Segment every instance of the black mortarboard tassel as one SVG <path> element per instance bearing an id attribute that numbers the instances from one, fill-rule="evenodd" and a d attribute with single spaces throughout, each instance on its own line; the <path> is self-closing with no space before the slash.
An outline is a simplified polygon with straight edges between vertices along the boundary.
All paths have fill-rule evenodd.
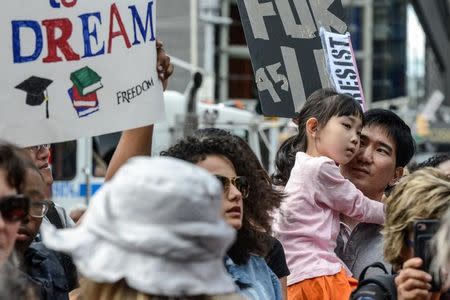
<path id="1" fill-rule="evenodd" d="M 41 105 L 45 100 L 46 104 L 46 118 L 49 119 L 48 100 L 48 96 L 46 90 L 53 81 L 51 80 L 34 76 L 30 77 L 15 87 L 16 88 L 25 91 L 27 94 L 26 100 L 26 104 L 32 106 L 37 106 Z"/>

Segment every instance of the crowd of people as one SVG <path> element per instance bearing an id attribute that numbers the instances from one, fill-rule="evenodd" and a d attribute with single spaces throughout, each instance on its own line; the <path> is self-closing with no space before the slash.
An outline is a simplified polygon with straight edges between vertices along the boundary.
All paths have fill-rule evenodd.
<path id="1" fill-rule="evenodd" d="M 63 208 L 51 201 L 52 174 L 49 165 L 49 145 L 40 145 L 21 149 L 5 141 L 0 142 L 0 299 L 56 299 L 103 300 L 116 299 L 135 300 L 166 299 L 225 300 L 244 299 L 267 300 L 334 299 L 448 299 L 448 268 L 450 264 L 450 157 L 444 153 L 406 170 L 415 152 L 415 146 L 410 127 L 391 110 L 375 109 L 364 112 L 353 98 L 330 89 L 321 89 L 312 94 L 294 119 L 299 132 L 282 143 L 277 154 L 275 174 L 268 174 L 244 139 L 223 130 L 214 128 L 200 129 L 176 142 L 157 157 L 150 158 L 153 126 L 148 126 L 124 131 L 106 172 L 104 185 L 93 197 L 85 213 L 77 213 L 76 225 Z M 164 51 L 162 43 L 157 41 L 158 73 L 165 89 L 174 67 Z"/>

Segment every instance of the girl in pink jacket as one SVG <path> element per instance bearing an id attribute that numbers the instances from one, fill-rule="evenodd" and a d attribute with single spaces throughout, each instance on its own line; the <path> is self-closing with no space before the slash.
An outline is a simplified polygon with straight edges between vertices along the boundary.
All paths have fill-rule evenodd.
<path id="1" fill-rule="evenodd" d="M 341 175 L 339 166 L 348 163 L 355 155 L 359 148 L 361 130 L 363 125 L 363 112 L 360 105 L 352 97 L 337 93 L 329 88 L 314 92 L 308 99 L 296 119 L 298 125 L 299 133 L 285 142 L 279 150 L 277 163 L 278 175 L 274 176 L 282 181 L 283 173 L 287 181 L 284 190 L 286 197 L 275 217 L 274 232 L 285 248 L 287 262 L 291 273 L 288 279 L 288 299 L 348 299 L 356 280 L 352 278 L 350 272 L 334 252 L 340 227 L 340 213 L 362 222 L 382 224 L 384 220 L 383 204 L 365 197 L 353 184 Z"/>

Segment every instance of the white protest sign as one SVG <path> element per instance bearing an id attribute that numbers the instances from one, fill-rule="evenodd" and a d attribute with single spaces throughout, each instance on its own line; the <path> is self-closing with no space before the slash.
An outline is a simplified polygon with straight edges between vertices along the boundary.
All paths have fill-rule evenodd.
<path id="1" fill-rule="evenodd" d="M 330 79 L 335 89 L 340 93 L 347 94 L 351 96 L 361 104 L 363 110 L 365 110 L 365 101 L 361 83 L 353 49 L 352 47 L 350 35 L 348 32 L 345 34 L 340 34 L 329 32 L 320 27 L 320 33 L 323 47 L 325 54 L 328 74 L 329 72 Z"/>
<path id="2" fill-rule="evenodd" d="M 147 125 L 162 119 L 164 115 L 162 87 L 156 72 L 156 0 L 93 1 L 89 0 L 15 0 L 5 2 L 0 13 L 0 54 L 0 66 L 2 70 L 0 101 L 0 138 L 24 146 L 65 141 L 85 136 L 92 136 Z"/>

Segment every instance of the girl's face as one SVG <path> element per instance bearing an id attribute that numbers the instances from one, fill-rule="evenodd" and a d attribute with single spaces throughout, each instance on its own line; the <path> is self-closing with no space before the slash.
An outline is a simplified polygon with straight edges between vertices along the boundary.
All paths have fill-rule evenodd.
<path id="1" fill-rule="evenodd" d="M 243 197 L 240 191 L 231 182 L 222 195 L 222 212 L 225 220 L 229 225 L 238 230 L 242 227 L 243 211 Z M 236 177 L 237 175 L 232 162 L 222 155 L 208 155 L 205 160 L 198 162 L 196 166 L 202 167 L 214 175 L 218 175 L 230 178 Z"/>
<path id="2" fill-rule="evenodd" d="M 360 136 L 362 128 L 362 122 L 360 118 L 356 116 L 342 116 L 338 117 L 333 117 L 328 121 L 324 127 L 318 126 L 317 131 L 313 133 L 313 141 L 316 154 L 329 157 L 337 163 L 341 165 L 345 165 L 355 156 L 360 144 Z"/>

